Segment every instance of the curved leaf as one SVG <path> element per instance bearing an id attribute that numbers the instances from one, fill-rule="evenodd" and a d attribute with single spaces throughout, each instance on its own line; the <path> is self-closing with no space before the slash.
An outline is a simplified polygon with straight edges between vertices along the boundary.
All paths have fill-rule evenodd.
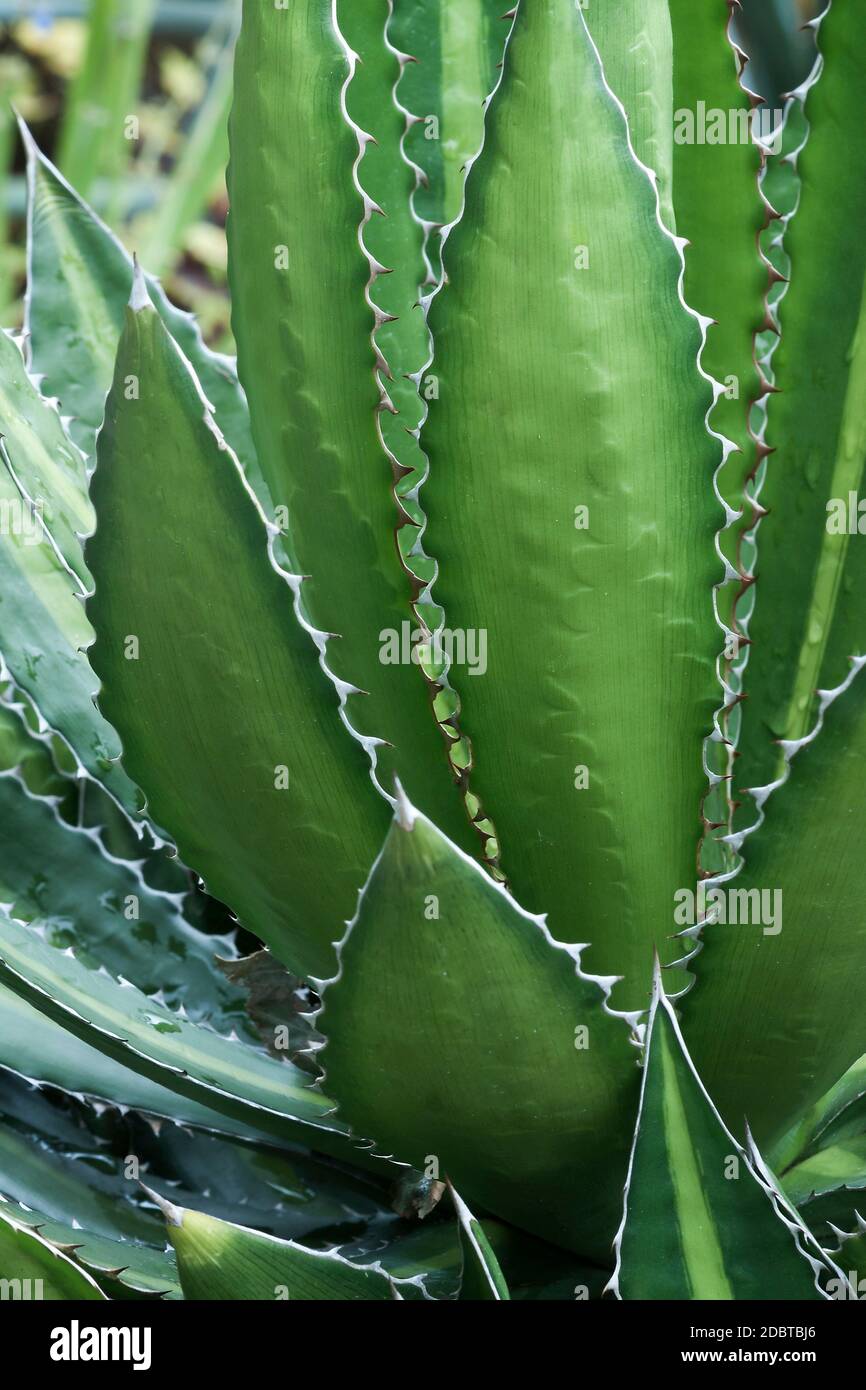
<path id="1" fill-rule="evenodd" d="M 866 1056 L 858 1059 L 822 1097 L 804 1114 L 800 1116 L 790 1130 L 775 1147 L 770 1156 L 775 1170 L 783 1171 L 816 1147 L 821 1148 L 832 1144 L 836 1138 L 846 1138 L 866 1133 Z"/>

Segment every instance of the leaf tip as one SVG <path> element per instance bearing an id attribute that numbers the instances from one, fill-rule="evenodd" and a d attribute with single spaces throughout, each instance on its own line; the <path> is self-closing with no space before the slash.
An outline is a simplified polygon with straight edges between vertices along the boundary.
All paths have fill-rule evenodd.
<path id="1" fill-rule="evenodd" d="M 418 813 L 409 800 L 399 779 L 395 776 L 395 795 L 394 806 L 396 823 L 405 831 L 409 833 L 413 830 Z"/>
<path id="2" fill-rule="evenodd" d="M 144 273 L 135 253 L 133 257 L 134 266 L 132 286 L 129 304 L 130 309 L 136 313 L 152 306 Z"/>
<path id="3" fill-rule="evenodd" d="M 182 1228 L 183 1220 L 183 1209 L 169 1202 L 159 1194 L 142 1183 L 139 1184 L 148 1197 L 161 1211 L 168 1227 Z"/>

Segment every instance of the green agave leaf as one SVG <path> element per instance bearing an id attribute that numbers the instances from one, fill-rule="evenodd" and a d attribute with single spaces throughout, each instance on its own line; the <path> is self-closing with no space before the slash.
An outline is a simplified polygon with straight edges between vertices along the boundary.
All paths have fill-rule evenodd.
<path id="1" fill-rule="evenodd" d="M 180 1293 L 173 1254 L 165 1251 L 164 1222 L 148 1204 L 142 1207 L 138 1173 L 173 1200 L 217 1216 L 235 1216 L 242 1211 L 245 1220 L 270 1233 L 292 1238 L 319 1231 L 330 1232 L 330 1240 L 382 1217 L 385 1192 L 372 1178 L 344 1175 L 338 1167 L 313 1160 L 303 1153 L 265 1151 L 251 1144 L 237 1144 L 165 1125 L 155 1134 L 149 1125 L 131 1116 L 118 1124 L 114 1142 L 105 1137 L 96 1142 L 86 1129 L 35 1092 L 24 1109 L 19 1085 L 10 1098 L 23 1112 L 23 1125 L 7 1115 L 0 1129 L 0 1191 L 29 1207 L 31 1214 L 20 1218 L 56 1245 L 76 1246 L 73 1258 L 99 1273 L 122 1270 L 116 1279 L 128 1287 Z M 61 1132 L 62 1146 L 54 1139 L 61 1119 L 74 1133 Z M 139 1171 L 130 1169 L 134 1157 Z"/>
<path id="2" fill-rule="evenodd" d="M 92 1153 L 74 1157 L 57 1153 L 33 1136 L 24 1137 L 6 1125 L 0 1125 L 0 1191 L 5 1197 L 32 1208 L 39 1208 L 42 1214 L 71 1225 L 79 1221 L 82 1230 L 120 1240 L 141 1241 L 160 1246 L 164 1244 L 161 1227 L 152 1214 L 141 1209 L 131 1200 L 138 1190 L 136 1184 L 125 1179 L 106 1158 Z"/>
<path id="3" fill-rule="evenodd" d="M 340 948 L 340 974 L 326 985 L 318 1025 L 327 1039 L 323 1056 L 327 1088 L 339 1101 L 339 1115 L 383 1152 L 451 1180 L 471 1201 L 559 1244 L 607 1252 L 614 1230 L 628 1143 L 624 1120 L 639 1080 L 630 1053 L 628 1022 L 606 1011 L 607 982 L 581 973 L 579 949 L 554 942 L 541 919 L 529 916 L 480 868 L 404 801 L 362 896 L 357 915 Z"/>
<path id="4" fill-rule="evenodd" d="M 425 228 L 429 284 L 438 281 L 442 274 L 440 229 L 460 215 L 467 167 L 482 145 L 484 126 L 484 103 L 496 84 L 511 15 L 503 13 L 503 5 L 495 0 L 395 0 L 388 32 L 394 46 L 414 60 L 403 68 L 395 95 L 410 117 L 405 140 L 406 155 L 420 173 L 413 201 L 416 214 Z"/>
<path id="5" fill-rule="evenodd" d="M 78 763 L 64 742 L 44 727 L 25 693 L 10 685 L 0 699 L 0 772 L 16 772 L 32 796 L 51 799 L 64 826 L 91 831 L 107 855 L 124 861 L 143 877 L 150 889 L 176 895 L 188 912 L 194 912 L 205 899 L 203 893 L 192 890 L 192 874 L 171 851 L 171 847 L 154 833 L 151 826 L 133 821 L 101 784 L 77 774 Z"/>
<path id="6" fill-rule="evenodd" d="M 176 1253 L 184 1295 L 187 1299 L 220 1300 L 376 1300 L 425 1296 L 417 1274 L 414 1281 L 392 1278 L 376 1266 L 358 1266 L 335 1253 L 319 1252 L 189 1210 L 160 1201 L 165 1215 L 169 1237 Z"/>
<path id="7" fill-rule="evenodd" d="M 41 375 L 48 393 L 61 397 L 65 411 L 72 416 L 71 436 L 89 458 L 95 453 L 95 435 L 102 423 L 106 395 L 111 384 L 117 346 L 122 330 L 133 270 L 132 258 L 106 225 L 78 195 L 40 150 L 24 124 L 20 123 L 28 160 L 28 283 L 25 329 L 28 336 L 31 370 Z M 211 352 L 204 344 L 194 319 L 171 304 L 157 281 L 148 276 L 148 290 L 160 317 L 195 369 L 222 429 L 259 496 L 265 495 L 249 428 L 249 414 L 232 359 Z"/>
<path id="8" fill-rule="evenodd" d="M 214 428 L 191 370 L 148 301 L 140 276 L 123 335 L 92 487 L 99 523 L 86 551 L 97 589 L 87 608 L 98 635 L 91 659 L 103 685 L 99 704 L 122 734 L 125 764 L 145 787 L 150 814 L 175 840 L 182 858 L 288 968 L 304 976 L 333 968 L 333 941 L 352 912 L 358 889 L 384 833 L 388 807 L 369 784 L 371 743 L 364 747 L 339 727 L 345 688 L 336 687 L 325 664 L 326 635 L 309 631 L 296 616 L 302 582 L 281 572 L 271 552 L 276 536 L 247 491 L 236 461 Z M 139 399 L 129 399 L 125 382 L 136 381 Z"/>
<path id="9" fill-rule="evenodd" d="M 349 685 L 347 716 L 360 733 L 386 741 L 376 753 L 379 784 L 389 792 L 396 771 L 429 813 L 453 835 L 471 845 L 474 838 L 449 775 L 445 743 L 430 712 L 427 688 L 408 649 L 413 626 L 408 587 L 394 538 L 403 518 L 394 497 L 394 471 L 377 437 L 376 419 L 382 402 L 373 369 L 387 375 L 381 344 L 371 357 L 370 330 L 383 327 L 375 282 L 383 268 L 366 246 L 367 225 L 376 212 L 370 195 L 383 197 L 382 212 L 402 230 L 387 249 L 397 252 L 407 231 L 411 176 L 398 151 L 401 120 L 381 99 L 385 86 L 396 81 L 400 64 L 383 39 L 389 4 L 380 0 L 347 23 L 369 62 L 370 74 L 355 78 L 355 58 L 337 25 L 350 7 L 325 0 L 304 0 L 287 8 L 246 6 L 236 55 L 235 100 L 231 120 L 229 266 L 240 373 L 248 397 L 259 460 L 274 502 L 287 518 L 286 548 L 295 571 L 308 577 L 300 601 L 312 625 L 340 636 L 328 653 L 334 674 Z M 418 234 L 408 266 L 399 270 L 398 310 L 410 316 L 390 339 L 393 375 L 415 368 L 423 320 L 415 310 Z M 374 148 L 371 194 L 366 193 L 367 137 L 353 122 L 355 81 L 361 81 L 359 110 L 369 114 L 371 83 L 375 85 L 381 146 Z M 402 333 L 412 338 L 412 362 L 402 365 Z M 322 247 L 328 246 L 328 274 L 321 274 Z M 389 158 L 397 169 L 382 171 Z"/>
<path id="10" fill-rule="evenodd" d="M 688 0 L 600 0 L 586 18 L 602 58 L 609 83 L 626 108 L 635 152 L 657 175 L 664 224 L 685 238 L 684 300 L 703 315 L 707 336 L 701 364 L 717 383 L 711 426 L 726 440 L 724 460 L 714 482 L 727 507 L 728 525 L 717 541 L 728 566 L 726 583 L 717 590 L 718 613 L 729 631 L 729 647 L 719 669 L 725 683 L 727 706 L 720 716 L 720 728 L 726 739 L 736 739 L 739 718 L 737 700 L 743 661 L 739 639 L 747 637 L 746 595 L 750 594 L 750 536 L 758 514 L 746 489 L 764 449 L 753 437 L 749 411 L 766 389 L 754 361 L 754 336 L 767 325 L 768 266 L 758 253 L 757 238 L 770 213 L 758 190 L 763 158 L 752 138 L 751 100 L 736 79 L 743 58 L 725 35 L 732 11 L 726 0 L 709 0 L 696 6 Z M 728 742 L 714 741 L 706 746 L 709 770 L 719 779 L 704 802 L 703 813 L 707 827 L 730 822 L 731 749 Z M 714 873 L 733 867 L 718 844 L 709 839 L 702 844 L 701 869 Z M 724 144 L 707 126 L 722 113 Z"/>
<path id="11" fill-rule="evenodd" d="M 712 613 L 712 585 L 720 577 L 712 537 L 724 519 L 711 485 L 721 449 L 703 424 L 713 393 L 696 368 L 702 334 L 679 300 L 680 255 L 659 223 L 652 184 L 626 147 L 624 114 L 607 91 L 583 16 L 570 0 L 519 8 L 500 86 L 487 116 L 488 142 L 467 184 L 467 210 L 445 247 L 450 283 L 430 308 L 440 388 L 422 437 L 431 465 L 421 499 L 429 519 L 429 551 L 441 564 L 434 592 L 451 630 L 487 637 L 488 667 L 484 679 L 457 671 L 462 727 L 475 750 L 470 785 L 500 833 L 502 864 L 519 899 L 535 910 L 548 909 L 552 933 L 565 940 L 592 939 L 591 966 L 627 975 L 614 1000 L 628 1007 L 644 1004 L 642 978 L 651 944 L 666 935 L 675 889 L 694 880 L 700 800 L 707 787 L 698 752 L 719 698 L 712 662 L 721 640 Z"/>
<path id="12" fill-rule="evenodd" d="M 725 657 L 720 664 L 727 702 L 718 724 L 729 743 L 707 745 L 711 770 L 723 778 L 704 804 L 705 823 L 730 825 L 734 811 L 731 802 L 732 745 L 738 739 L 743 670 L 749 651 L 749 618 L 753 602 L 754 530 L 759 513 L 753 499 L 755 474 L 767 452 L 760 416 L 766 400 L 767 383 L 755 360 L 759 334 L 775 329 L 768 298 L 776 273 L 760 252 L 759 235 L 773 214 L 760 181 L 766 158 L 753 136 L 752 98 L 739 82 L 745 58 L 730 39 L 735 8 L 725 0 L 709 0 L 694 6 L 686 0 L 669 0 L 673 43 L 673 135 L 672 196 L 677 232 L 687 239 L 683 288 L 686 301 L 709 320 L 702 364 L 721 386 L 710 419 L 713 428 L 732 444 L 716 476 L 716 486 L 728 509 L 729 524 L 717 541 L 731 581 L 717 591 L 719 613 L 728 630 Z M 708 839 L 702 848 L 701 868 L 710 873 L 733 867 L 721 846 Z M 706 144 L 705 113 L 719 120 L 726 124 L 724 143 Z"/>
<path id="13" fill-rule="evenodd" d="M 783 245 L 790 258 L 790 285 L 779 307 L 783 338 L 772 360 L 778 393 L 768 411 L 768 439 L 775 448 L 758 500 L 770 512 L 759 527 L 759 576 L 747 685 L 749 697 L 740 744 L 739 785 L 762 786 L 779 775 L 784 755 L 773 740 L 802 738 L 812 726 L 818 709 L 817 691 L 840 683 L 849 655 L 863 652 L 866 639 L 862 599 L 866 570 L 866 550 L 857 530 L 857 498 L 862 491 L 866 430 L 866 250 L 858 230 L 866 213 L 866 151 L 847 138 L 866 97 L 866 78 L 856 55 L 866 32 L 866 16 L 858 5 L 833 3 L 819 27 L 823 66 L 804 90 L 809 137 L 797 160 L 800 203 L 786 231 Z M 849 534 L 850 496 L 854 495 L 854 534 Z"/>
<path id="14" fill-rule="evenodd" d="M 825 1297 L 818 1277 L 837 1272 L 772 1185 L 753 1148 L 751 1159 L 724 1126 L 688 1055 L 673 1008 L 665 996 L 657 968 L 645 1046 L 644 1078 L 626 1189 L 623 1220 L 617 1239 L 617 1266 L 609 1288 L 618 1298 L 663 1300 L 810 1299 Z"/>
<path id="15" fill-rule="evenodd" d="M 461 1300 L 486 1301 L 508 1300 L 510 1296 L 507 1285 L 493 1249 L 481 1224 L 473 1215 L 454 1188 L 449 1184 L 450 1196 L 456 1212 L 462 1258 L 462 1270 L 459 1296 Z"/>
<path id="16" fill-rule="evenodd" d="M 66 1256 L 16 1219 L 12 1205 L 0 1202 L 0 1267 L 3 1271 L 3 1277 L 14 1289 L 16 1282 L 32 1291 L 19 1297 L 37 1297 L 44 1300 L 61 1301 L 67 1300 L 96 1301 L 104 1297 L 94 1279 Z"/>
<path id="17" fill-rule="evenodd" d="M 673 94 L 674 58 L 672 11 L 676 15 L 677 6 L 674 0 L 598 0 L 591 8 L 587 6 L 587 24 L 603 61 L 607 81 L 627 111 L 633 147 L 641 162 L 653 170 L 658 180 L 661 213 L 666 226 L 676 232 L 676 221 L 672 203 L 674 112 Z M 698 23 L 702 23 L 703 13 L 692 17 Z"/>
<path id="18" fill-rule="evenodd" d="M 283 1144 L 280 1150 L 191 1130 L 181 1111 L 182 1124 L 166 1125 L 122 1109 L 117 1113 L 79 1103 L 73 1110 L 66 1098 L 0 1071 L 0 1115 L 11 1138 L 3 1141 L 0 1189 L 28 1203 L 43 1220 L 85 1226 L 89 1243 L 75 1255 L 89 1264 L 101 1230 L 108 1239 L 154 1239 L 153 1213 L 136 1208 L 118 1231 L 114 1204 L 118 1197 L 137 1199 L 141 1194 L 126 1165 L 133 1156 L 149 1184 L 177 1202 L 229 1220 L 241 1211 L 252 1226 L 285 1238 L 304 1238 L 314 1233 L 316 1242 L 331 1244 L 357 1232 L 375 1230 L 381 1221 L 395 1221 L 388 1211 L 388 1184 L 381 1177 L 315 1158 L 302 1149 Z M 14 1144 L 39 1148 L 34 1163 L 24 1166 Z M 78 1197 L 76 1184 L 87 1183 L 94 1165 L 98 1168 L 95 1190 Z M 161 1253 L 165 1247 L 164 1229 L 160 1219 L 155 1243 Z M 50 1238 L 68 1244 L 52 1223 Z M 106 1269 L 118 1267 L 117 1251 Z M 246 1137 L 263 1138 L 248 1129 Z M 101 1214 L 104 1206 L 109 1225 Z"/>
<path id="19" fill-rule="evenodd" d="M 341 1133 L 345 1126 L 325 1118 L 334 1103 L 309 1088 L 307 1076 L 289 1063 L 280 1063 L 240 1041 L 227 1039 L 202 1026 L 196 1026 L 124 982 L 117 982 L 104 972 L 86 969 L 69 949 L 63 951 L 44 944 L 36 924 L 28 928 L 0 915 L 0 982 L 53 1021 L 110 1058 L 204 1106 L 240 1120 L 263 1134 L 309 1142 L 347 1154 L 353 1151 Z"/>
<path id="20" fill-rule="evenodd" d="M 42 398 L 27 370 L 18 344 L 7 334 L 0 331 L 0 420 L 2 424 L 4 461 L 28 509 L 19 515 L 32 545 L 45 536 L 54 543 L 67 567 L 85 584 L 88 578 L 79 537 L 93 527 L 93 515 L 87 495 L 87 479 L 83 456 L 68 437 L 55 406 Z M 4 537 L 9 526 L 3 526 Z"/>
<path id="21" fill-rule="evenodd" d="M 206 1020 L 223 1033 L 245 1026 L 244 996 L 215 965 L 215 954 L 231 955 L 234 947 L 226 937 L 209 937 L 188 924 L 176 897 L 153 891 L 144 881 L 139 865 L 113 859 L 102 847 L 96 832 L 69 826 L 61 820 L 52 801 L 32 796 L 14 772 L 0 775 L 0 898 L 19 920 L 39 919 L 47 941 L 54 946 L 72 946 L 82 963 L 93 968 L 102 966 L 175 1009 L 182 1004 L 193 1021 Z"/>
<path id="22" fill-rule="evenodd" d="M 107 1055 L 68 1031 L 4 985 L 0 983 L 0 1066 L 40 1084 L 56 1086 L 70 1093 L 203 1129 L 228 1133 L 249 1139 L 265 1138 L 255 1124 L 234 1118 L 164 1086 Z"/>
<path id="23" fill-rule="evenodd" d="M 772 1151 L 866 1048 L 862 1006 L 866 929 L 863 918 L 864 866 L 860 829 L 866 768 L 866 680 L 859 674 L 866 659 L 857 658 L 843 686 L 822 694 L 820 721 L 804 743 L 785 745 L 785 756 L 792 761 L 785 783 L 757 796 L 757 829 L 733 838 L 746 860 L 738 876 L 720 886 L 725 918 L 704 926 L 702 950 L 695 963 L 696 985 L 683 1004 L 685 1034 L 697 1066 L 728 1124 L 737 1126 L 745 1112 L 759 1142 Z"/>

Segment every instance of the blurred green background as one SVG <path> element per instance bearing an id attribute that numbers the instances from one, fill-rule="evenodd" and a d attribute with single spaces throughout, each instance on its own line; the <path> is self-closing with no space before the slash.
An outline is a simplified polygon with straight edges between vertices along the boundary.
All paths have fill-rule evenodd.
<path id="1" fill-rule="evenodd" d="M 231 93 L 231 59 L 241 0 L 57 0 L 0 0 L 0 322 L 9 327 L 20 323 L 24 273 L 25 165 L 12 112 L 13 104 L 30 125 L 39 143 L 70 181 L 154 272 L 163 276 L 174 301 L 198 314 L 209 342 L 231 352 L 226 286 L 225 193 L 224 171 L 228 152 L 226 125 Z"/>
<path id="2" fill-rule="evenodd" d="M 225 213 L 226 123 L 231 93 L 231 58 L 241 0 L 0 0 L 0 323 L 11 328 L 21 323 L 24 279 L 25 168 L 12 112 L 13 103 L 32 127 L 37 140 L 79 192 L 90 201 L 150 270 L 163 276 L 172 299 L 197 313 L 207 340 L 221 350 L 232 352 L 226 285 Z M 746 0 L 737 22 L 743 46 L 753 55 L 747 79 L 773 106 L 807 74 L 815 49 L 799 27 L 822 7 L 822 0 Z"/>

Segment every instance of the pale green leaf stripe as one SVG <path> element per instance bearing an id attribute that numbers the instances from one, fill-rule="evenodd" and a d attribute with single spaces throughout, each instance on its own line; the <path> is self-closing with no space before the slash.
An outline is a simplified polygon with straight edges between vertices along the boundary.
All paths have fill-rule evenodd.
<path id="1" fill-rule="evenodd" d="M 0 638 L 0 657 L 19 688 L 30 696 L 43 719 L 66 740 L 79 762 L 129 810 L 138 807 L 138 793 L 118 764 L 121 745 L 93 705 L 96 682 L 83 651 L 93 637 L 80 599 L 90 582 L 79 538 L 93 526 L 83 457 L 68 437 L 54 405 L 42 400 L 14 340 L 0 332 Z"/>
<path id="2" fill-rule="evenodd" d="M 750 1158 L 725 1127 L 688 1056 L 673 1009 L 662 990 L 661 972 L 657 969 L 645 1043 L 644 1078 L 625 1195 L 625 1213 L 616 1241 L 617 1263 L 610 1289 L 623 1299 L 665 1300 L 819 1299 L 826 1296 L 816 1280 L 837 1272 L 775 1186 L 755 1149 Z"/>
<path id="3" fill-rule="evenodd" d="M 497 828 L 503 869 L 521 903 L 547 914 L 557 939 L 589 941 L 588 968 L 627 976 L 613 996 L 617 1007 L 642 1007 L 647 953 L 672 921 L 675 890 L 694 881 L 701 798 L 707 789 L 699 752 L 720 697 L 713 664 L 722 639 L 713 617 L 712 586 L 722 578 L 712 539 L 725 518 L 711 484 L 722 450 L 704 427 L 713 392 L 697 371 L 701 332 L 678 298 L 681 257 L 658 221 L 654 189 L 626 147 L 624 116 L 607 90 L 582 15 L 569 0 L 519 8 L 500 86 L 487 115 L 487 143 L 467 182 L 467 208 L 444 249 L 449 281 L 429 311 L 439 389 L 421 438 L 431 466 L 420 500 L 429 518 L 426 547 L 440 565 L 433 593 L 452 631 L 486 634 L 488 660 L 483 677 L 455 667 L 449 676 L 462 701 L 461 724 L 475 755 L 469 783 Z"/>
<path id="4" fill-rule="evenodd" d="M 462 1270 L 459 1296 L 461 1300 L 501 1301 L 510 1299 L 508 1287 L 492 1247 L 481 1225 L 454 1189 L 449 1183 L 451 1199 L 457 1214 L 459 1237 L 462 1256 Z"/>
<path id="5" fill-rule="evenodd" d="M 671 1177 L 686 1277 L 693 1297 L 729 1300 L 734 1297 L 726 1272 L 724 1256 L 708 1201 L 698 1157 L 692 1145 L 686 1112 L 679 1086 L 669 1037 L 666 1032 L 659 1037 L 663 1075 L 663 1114 Z"/>

